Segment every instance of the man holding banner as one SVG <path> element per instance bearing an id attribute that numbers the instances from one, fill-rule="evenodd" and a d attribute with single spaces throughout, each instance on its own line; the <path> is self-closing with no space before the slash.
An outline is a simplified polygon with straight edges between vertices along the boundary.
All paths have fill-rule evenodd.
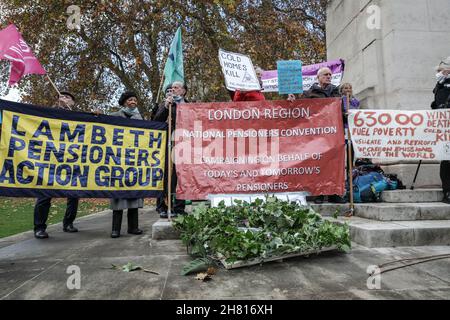
<path id="1" fill-rule="evenodd" d="M 305 92 L 305 98 L 323 98 L 340 97 L 339 89 L 331 83 L 332 75 L 331 69 L 327 67 L 324 67 L 318 70 L 317 76 L 318 82 L 313 84 L 311 88 Z M 330 202 L 339 203 L 346 203 L 346 199 L 338 195 L 333 195 L 329 197 Z M 319 196 L 314 198 L 314 202 L 320 204 L 324 202 L 324 196 Z"/>
<path id="2" fill-rule="evenodd" d="M 36 239 L 44 239 L 49 237 L 46 231 L 46 224 L 48 217 L 52 198 L 48 197 L 41 197 L 37 199 L 34 210 L 34 234 Z M 72 225 L 76 217 L 78 208 L 79 198 L 68 197 L 67 200 L 67 206 L 63 221 L 63 231 L 72 233 L 74 232 L 78 232 L 77 228 Z M 55 106 L 62 109 L 71 110 L 75 107 L 75 96 L 69 92 L 61 91 Z"/>
<path id="3" fill-rule="evenodd" d="M 311 89 L 305 92 L 305 98 L 323 98 L 336 97 L 340 97 L 339 89 L 331 83 L 332 73 L 331 69 L 327 67 L 322 67 L 318 72 L 317 77 L 318 81 L 312 85 Z"/>
<path id="4" fill-rule="evenodd" d="M 172 130 L 175 129 L 177 106 L 180 104 L 188 102 L 185 97 L 187 90 L 187 85 L 179 81 L 176 81 L 170 85 L 171 90 L 167 92 L 166 98 L 163 104 L 160 105 L 154 117 L 154 121 L 165 122 L 169 119 L 169 108 L 171 104 L 172 113 L 171 117 L 172 121 Z M 185 201 L 174 198 L 173 211 L 170 216 L 174 217 L 185 214 Z M 167 212 L 168 208 L 163 197 L 157 198 L 157 210 L 159 213 L 161 218 L 168 218 L 168 214 Z M 177 181 L 176 168 L 175 163 L 173 167 L 171 180 L 172 192 L 176 190 Z M 168 201 L 171 201 L 171 195 L 168 195 Z"/>

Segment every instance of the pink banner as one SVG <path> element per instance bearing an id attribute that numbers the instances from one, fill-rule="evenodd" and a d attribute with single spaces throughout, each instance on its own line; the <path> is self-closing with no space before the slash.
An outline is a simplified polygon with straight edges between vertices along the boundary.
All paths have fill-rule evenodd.
<path id="1" fill-rule="evenodd" d="M 9 60 L 11 64 L 11 69 L 9 81 L 9 85 L 12 86 L 16 84 L 22 77 L 28 74 L 39 74 L 44 75 L 46 72 L 22 37 L 15 25 L 11 24 L 5 29 L 0 31 L 0 60 L 2 59 Z"/>

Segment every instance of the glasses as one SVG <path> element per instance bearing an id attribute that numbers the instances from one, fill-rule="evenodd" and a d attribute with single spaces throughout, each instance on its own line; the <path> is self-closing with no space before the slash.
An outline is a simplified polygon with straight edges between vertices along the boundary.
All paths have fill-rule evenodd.
<path id="1" fill-rule="evenodd" d="M 326 73 L 321 75 L 325 76 L 332 76 L 332 74 L 330 73 Z"/>

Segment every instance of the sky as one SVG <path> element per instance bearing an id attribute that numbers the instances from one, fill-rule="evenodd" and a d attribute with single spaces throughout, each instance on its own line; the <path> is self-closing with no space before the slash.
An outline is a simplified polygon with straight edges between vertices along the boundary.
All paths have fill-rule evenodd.
<path id="1" fill-rule="evenodd" d="M 10 88 L 8 93 L 6 95 L 0 96 L 0 99 L 12 101 L 17 102 L 19 102 L 20 98 L 20 93 L 18 89 L 16 88 Z"/>

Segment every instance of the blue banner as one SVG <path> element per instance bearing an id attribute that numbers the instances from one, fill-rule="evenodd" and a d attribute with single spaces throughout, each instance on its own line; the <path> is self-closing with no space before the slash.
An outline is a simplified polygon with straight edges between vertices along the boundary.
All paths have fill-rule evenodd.
<path id="1" fill-rule="evenodd" d="M 302 62 L 298 60 L 290 60 L 288 61 L 278 61 L 277 65 L 279 94 L 292 94 L 303 93 L 302 67 Z"/>

